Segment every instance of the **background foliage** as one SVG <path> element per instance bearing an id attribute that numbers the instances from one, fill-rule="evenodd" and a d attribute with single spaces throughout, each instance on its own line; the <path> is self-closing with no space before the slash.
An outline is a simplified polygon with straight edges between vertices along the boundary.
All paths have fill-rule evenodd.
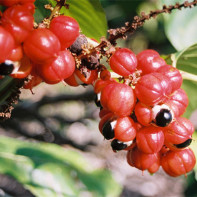
<path id="1" fill-rule="evenodd" d="M 93 103 L 93 96 L 92 89 L 76 89 L 72 90 L 59 85 L 54 87 L 50 86 L 53 92 L 48 95 L 45 89 L 35 89 L 35 94 L 30 97 L 22 97 L 23 101 L 17 106 L 13 112 L 13 118 L 1 124 L 0 134 L 15 137 L 15 139 L 1 136 L 0 141 L 0 173 L 13 178 L 23 185 L 30 192 L 29 196 L 49 197 L 86 196 L 98 196 L 109 197 L 128 196 L 124 191 L 121 195 L 121 190 L 125 191 L 126 185 L 121 185 L 109 169 L 105 168 L 92 169 L 92 163 L 88 163 L 84 157 L 83 152 L 88 152 L 87 148 L 89 144 L 94 145 L 90 140 L 82 145 L 72 137 L 69 139 L 67 132 L 76 121 L 81 126 L 74 129 L 75 137 L 81 133 L 85 125 L 90 131 L 93 123 L 97 126 L 98 122 L 95 115 L 96 108 Z M 130 48 L 137 53 L 146 48 L 151 48 L 156 50 L 163 54 L 167 62 L 186 72 L 197 75 L 197 7 L 180 11 L 175 11 L 171 14 L 162 15 L 157 18 L 146 22 L 143 27 L 138 30 L 126 40 L 118 40 L 118 45 Z M 70 6 L 69 11 L 64 8 L 60 11 L 65 14 L 73 17 L 79 22 L 82 33 L 99 41 L 100 37 L 107 36 L 107 29 L 120 27 L 127 21 L 132 21 L 133 17 L 143 11 L 147 13 L 151 10 L 160 9 L 162 4 L 176 3 L 172 0 L 146 1 L 141 1 L 81 0 L 68 0 L 67 2 Z M 195 121 L 194 111 L 197 109 L 197 82 L 189 80 L 184 80 L 183 87 L 189 96 L 189 106 L 185 115 L 188 119 L 193 115 Z M 49 16 L 50 12 L 42 7 L 47 3 L 51 3 L 55 6 L 55 1 L 51 0 L 36 0 L 36 8 L 35 18 L 38 23 L 45 17 Z M 185 192 L 186 196 L 197 195 L 195 189 L 197 183 L 194 171 L 185 182 L 189 182 Z M 7 187 L 0 185 L 5 190 L 3 196 L 14 196 Z M 63 147 L 64 144 L 71 144 L 73 148 Z M 197 150 L 196 140 L 193 143 L 193 148 Z M 11 79 L 7 79 L 4 83 L 10 83 Z M 75 111 L 75 116 L 69 111 Z M 56 144 L 47 143 L 45 142 L 52 142 Z M 93 135 L 91 132 L 87 135 Z M 37 141 L 46 141 L 41 143 Z"/>

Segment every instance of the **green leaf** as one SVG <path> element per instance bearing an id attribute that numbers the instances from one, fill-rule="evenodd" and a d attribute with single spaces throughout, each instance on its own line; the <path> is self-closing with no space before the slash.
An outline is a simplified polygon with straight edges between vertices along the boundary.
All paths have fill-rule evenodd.
<path id="1" fill-rule="evenodd" d="M 188 118 L 189 118 L 193 111 L 197 109 L 197 82 L 192 81 L 188 80 L 183 80 L 182 88 L 185 90 L 188 96 L 189 100 L 189 104 L 185 113 L 184 114 L 185 117 Z"/>
<path id="2" fill-rule="evenodd" d="M 182 8 L 182 10 L 173 10 L 171 14 L 163 14 L 165 23 L 164 29 L 165 27 L 165 32 L 169 40 L 172 44 L 177 50 L 181 50 L 195 43 L 197 43 L 197 38 L 196 34 L 197 30 L 197 7 L 192 7 L 194 8 Z M 160 5 L 173 5 L 177 2 L 182 3 L 185 1 L 183 0 L 175 0 L 177 1 L 171 0 L 160 0 Z"/>
<path id="3" fill-rule="evenodd" d="M 20 182 L 35 195 L 38 197 L 60 197 L 79 197 L 83 195 L 83 192 L 89 192 L 93 196 L 97 197 L 101 196 L 118 197 L 121 191 L 120 187 L 113 179 L 111 173 L 107 170 L 91 170 L 91 168 L 81 155 L 77 152 L 73 150 L 67 150 L 53 144 L 41 143 L 31 143 L 5 137 L 0 137 L 0 172 L 11 176 Z"/>
<path id="4" fill-rule="evenodd" d="M 83 34 L 84 34 L 88 37 L 93 38 L 99 41 L 102 36 L 106 37 L 107 31 L 107 22 L 105 14 L 99 0 L 67 0 L 66 3 L 69 4 L 69 9 L 64 8 L 63 6 L 60 12 L 66 15 L 70 16 L 74 18 L 78 21 L 81 30 Z M 56 3 L 52 0 L 37 0 L 36 3 L 36 7 L 37 7 L 35 15 L 36 21 L 37 22 L 41 22 L 44 18 L 49 16 L 50 12 L 44 8 L 44 4 L 51 3 L 54 7 Z"/>
<path id="5" fill-rule="evenodd" d="M 197 44 L 195 44 L 183 50 L 171 55 L 171 59 L 173 63 L 173 66 L 177 67 L 179 69 L 187 72 L 193 74 L 197 75 Z"/>

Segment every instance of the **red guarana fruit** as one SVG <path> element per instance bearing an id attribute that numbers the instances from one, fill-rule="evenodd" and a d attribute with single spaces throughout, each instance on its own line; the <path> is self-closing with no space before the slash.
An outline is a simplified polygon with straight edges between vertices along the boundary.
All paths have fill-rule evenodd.
<path id="1" fill-rule="evenodd" d="M 31 73 L 33 65 L 29 58 L 28 57 L 24 55 L 22 59 L 19 61 L 19 65 L 20 65 L 16 70 L 15 68 L 11 75 L 10 76 L 14 78 L 19 78 L 21 79 L 26 77 Z"/>
<path id="2" fill-rule="evenodd" d="M 138 102 L 135 106 L 135 114 L 139 123 L 145 126 L 151 125 L 150 124 L 152 120 L 152 108 L 149 106 L 142 104 L 144 103 Z"/>
<path id="3" fill-rule="evenodd" d="M 128 151 L 127 154 L 127 160 L 128 164 L 141 170 L 146 170 L 150 168 L 158 159 L 158 153 L 148 154 L 142 152 L 136 147 L 134 148 L 133 149 Z"/>
<path id="4" fill-rule="evenodd" d="M 179 88 L 179 89 L 175 91 L 165 103 L 170 106 L 170 107 L 173 111 L 176 117 L 178 117 L 184 114 L 189 103 L 189 101 L 188 97 L 186 93 L 183 89 Z"/>
<path id="5" fill-rule="evenodd" d="M 133 140 L 136 136 L 136 126 L 133 120 L 131 119 L 133 118 L 127 117 L 121 117 L 123 118 L 118 118 L 116 123 L 114 131 L 115 133 L 115 139 L 116 139 L 123 142 L 127 142 Z"/>
<path id="6" fill-rule="evenodd" d="M 179 144 L 185 142 L 187 140 L 192 138 L 192 134 L 194 133 L 194 127 L 190 120 L 187 119 L 183 117 L 178 117 L 177 116 L 176 121 L 172 122 L 169 126 L 165 128 L 164 133 L 165 137 L 165 141 L 169 142 L 167 143 L 165 143 L 168 147 L 168 143 L 172 144 Z"/>
<path id="7" fill-rule="evenodd" d="M 94 91 L 96 94 L 100 93 L 105 86 L 109 84 L 117 82 L 113 79 L 107 80 L 98 79 L 98 81 L 97 79 L 94 85 Z"/>
<path id="8" fill-rule="evenodd" d="M 163 65 L 167 65 L 166 64 L 165 60 L 161 58 L 158 52 L 154 50 L 153 50 L 148 49 L 141 52 L 136 56 L 137 58 L 138 66 L 137 64 L 137 69 L 142 71 L 142 75 L 143 75 L 155 72 L 159 70 Z"/>
<path id="9" fill-rule="evenodd" d="M 14 39 L 11 34 L 2 27 L 0 25 L 0 52 L 1 50 L 0 59 L 0 63 L 3 63 L 8 58 L 12 51 L 15 47 L 15 44 Z"/>
<path id="10" fill-rule="evenodd" d="M 110 61 L 109 63 L 112 70 L 118 74 L 122 76 L 127 76 L 133 73 L 135 70 L 137 66 L 137 61 L 136 56 L 130 49 L 124 48 L 120 48 L 116 50 L 115 53 L 111 56 Z"/>
<path id="11" fill-rule="evenodd" d="M 23 55 L 23 50 L 21 45 L 19 45 L 13 49 L 10 54 L 8 58 L 8 60 L 14 61 L 18 61 L 22 59 Z"/>
<path id="12" fill-rule="evenodd" d="M 60 50 L 61 49 L 59 40 L 58 39 L 50 30 L 42 28 L 43 29 L 36 29 L 32 31 L 25 41 L 23 46 L 25 54 L 35 63 L 38 64 L 42 64 L 48 62 L 46 61 L 51 61 L 51 59 L 53 59 L 57 57 L 57 54 Z"/>
<path id="13" fill-rule="evenodd" d="M 193 151 L 189 148 L 186 149 L 178 151 L 168 151 L 161 159 L 161 165 L 165 172 L 169 175 L 175 177 L 182 175 L 185 175 L 193 169 L 196 163 L 195 155 L 194 155 Z"/>
<path id="14" fill-rule="evenodd" d="M 127 84 L 122 84 L 115 82 L 107 85 L 102 89 L 100 102 L 103 107 L 111 111 L 116 115 L 121 116 L 129 116 L 132 112 L 134 108 L 136 101 L 136 97 L 131 87 L 126 85 Z"/>
<path id="15" fill-rule="evenodd" d="M 150 153 L 148 154 L 155 153 L 156 153 L 160 151 L 164 144 L 164 136 L 163 129 L 159 127 L 149 126 L 150 127 L 145 127 L 141 129 L 137 132 L 136 139 L 137 145 L 139 150 L 145 153 Z"/>
<path id="16" fill-rule="evenodd" d="M 0 0 L 0 5 L 3 5 L 7 7 L 13 6 L 17 4 L 20 4 L 33 3 L 36 1 L 34 0 Z"/>
<path id="17" fill-rule="evenodd" d="M 3 12 L 3 17 L 2 15 L 1 22 L 2 26 L 12 34 L 14 38 L 16 43 L 19 44 L 23 42 L 27 37 L 32 30 L 33 32 L 34 19 L 33 15 L 30 13 L 31 12 L 21 5 L 18 5 L 10 7 Z"/>
<path id="18" fill-rule="evenodd" d="M 178 69 L 177 69 L 170 65 L 166 65 L 162 66 L 159 70 L 156 71 L 160 73 L 161 73 L 167 77 L 168 77 L 171 83 L 172 88 L 172 92 L 173 92 L 180 88 L 182 84 L 183 81 L 182 76 Z"/>
<path id="19" fill-rule="evenodd" d="M 170 83 L 168 78 L 160 73 L 151 73 L 141 77 L 135 87 L 135 92 L 137 97 L 140 101 L 146 105 L 152 106 L 161 102 L 165 101 L 170 94 L 171 92 L 171 83 Z"/>
<path id="20" fill-rule="evenodd" d="M 75 69 L 74 73 L 68 78 L 67 78 L 64 80 L 68 85 L 73 86 L 77 86 L 87 84 L 85 85 L 91 84 L 98 78 L 98 74 L 97 70 L 89 70 L 88 68 L 84 74 L 80 71 L 81 70 Z"/>
<path id="21" fill-rule="evenodd" d="M 111 79 L 111 75 L 110 70 L 109 72 L 106 68 L 104 71 L 103 69 L 100 73 L 100 79 L 106 81 L 106 80 L 110 80 Z"/>
<path id="22" fill-rule="evenodd" d="M 61 45 L 61 49 L 63 50 L 66 48 L 67 48 L 73 44 L 76 39 L 79 35 L 79 25 L 77 21 L 73 18 L 68 16 L 64 16 L 62 15 L 57 17 L 56 17 L 52 19 L 49 29 L 57 36 L 60 41 Z"/>
<path id="23" fill-rule="evenodd" d="M 65 50 L 57 53 L 57 57 L 50 62 L 46 63 L 47 64 L 40 65 L 40 68 L 37 67 L 37 71 L 40 76 L 43 80 L 45 82 L 49 84 L 53 84 L 58 83 L 63 80 L 71 76 L 73 73 L 75 69 L 75 60 L 70 51 L 66 50 Z"/>

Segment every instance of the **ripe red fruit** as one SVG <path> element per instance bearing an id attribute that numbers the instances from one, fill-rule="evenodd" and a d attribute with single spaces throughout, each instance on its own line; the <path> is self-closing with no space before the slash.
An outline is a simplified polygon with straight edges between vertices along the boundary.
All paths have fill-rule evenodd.
<path id="1" fill-rule="evenodd" d="M 156 162 L 157 162 L 158 158 L 158 153 L 148 154 L 142 152 L 136 147 L 134 148 L 133 149 L 128 151 L 127 156 L 127 160 L 128 164 L 141 170 L 145 170 L 151 168 L 152 165 Z"/>
<path id="2" fill-rule="evenodd" d="M 178 117 L 184 114 L 189 103 L 188 97 L 184 90 L 180 88 L 179 89 L 175 91 L 165 103 L 165 104 L 170 106 L 170 107 L 173 111 L 175 115 L 176 116 Z"/>
<path id="3" fill-rule="evenodd" d="M 96 94 L 101 92 L 103 88 L 109 84 L 114 83 L 115 83 L 115 80 L 112 79 L 108 80 L 102 80 L 100 79 L 96 81 L 94 85 L 94 91 Z"/>
<path id="4" fill-rule="evenodd" d="M 91 84 L 98 78 L 98 74 L 97 70 L 91 70 L 87 69 L 85 73 L 82 73 L 80 70 L 76 69 L 72 75 L 68 78 L 67 78 L 64 80 L 67 84 L 71 86 L 86 85 Z"/>
<path id="5" fill-rule="evenodd" d="M 184 174 L 185 175 L 193 169 L 195 165 L 196 161 L 195 156 L 192 150 L 188 148 L 183 150 L 177 151 L 170 151 L 168 152 L 162 157 L 161 162 L 162 167 L 167 174 L 174 177 L 179 176 Z"/>
<path id="6" fill-rule="evenodd" d="M 57 57 L 57 54 L 60 50 L 60 43 L 58 39 L 50 30 L 46 29 L 42 28 L 44 29 L 35 29 L 27 38 L 24 43 L 24 50 L 27 56 L 34 62 L 38 64 L 41 63 L 46 63 L 46 61 L 52 61 L 50 60 Z"/>
<path id="7" fill-rule="evenodd" d="M 15 46 L 14 38 L 13 38 L 11 34 L 2 27 L 0 25 L 0 52 L 1 50 L 0 59 L 0 63 L 4 62 L 9 56 L 14 48 Z"/>
<path id="8" fill-rule="evenodd" d="M 35 73 L 31 73 L 31 79 L 22 87 L 25 89 L 30 89 L 32 92 L 33 87 L 37 86 L 38 85 L 42 82 L 42 78 Z"/>
<path id="9" fill-rule="evenodd" d="M 142 104 L 144 103 L 138 102 L 135 106 L 135 114 L 139 123 L 145 126 L 151 125 L 150 124 L 152 120 L 152 108 L 149 106 Z"/>
<path id="10" fill-rule="evenodd" d="M 117 49 L 113 55 L 111 56 L 110 61 L 110 66 L 113 71 L 122 76 L 127 76 L 133 73 L 135 70 L 137 66 L 137 60 L 135 55 L 130 49 L 124 48 L 119 48 L 121 49 Z"/>
<path id="11" fill-rule="evenodd" d="M 22 47 L 23 46 L 19 45 L 13 49 L 10 54 L 8 58 L 9 60 L 13 61 L 17 61 L 21 60 L 23 56 L 23 52 Z"/>
<path id="12" fill-rule="evenodd" d="M 68 16 L 60 16 L 53 18 L 50 24 L 50 25 L 49 29 L 59 38 L 61 45 L 62 50 L 71 46 L 79 35 L 79 25 L 77 21 L 73 18 Z"/>
<path id="13" fill-rule="evenodd" d="M 30 74 L 32 70 L 32 66 L 33 66 L 31 61 L 30 60 L 27 56 L 23 56 L 23 58 L 19 61 L 19 65 L 21 65 L 16 69 L 14 70 L 10 76 L 14 78 L 24 78 L 28 76 Z"/>
<path id="14" fill-rule="evenodd" d="M 110 80 L 111 76 L 110 70 L 109 72 L 106 68 L 104 71 L 103 69 L 100 73 L 100 78 L 105 81 L 108 80 Z"/>
<path id="15" fill-rule="evenodd" d="M 132 88 L 131 87 L 124 84 L 116 83 L 115 82 L 110 84 L 109 84 L 103 88 L 102 92 L 101 93 L 101 97 L 100 102 L 101 100 L 101 105 L 105 108 L 111 111 L 116 115 L 121 116 L 129 116 L 132 112 L 136 102 L 136 98 Z"/>
<path id="16" fill-rule="evenodd" d="M 167 97 L 171 92 L 171 85 L 168 78 L 160 73 L 150 73 L 152 74 L 148 74 L 141 77 L 135 87 L 135 92 L 138 99 L 143 103 L 150 106 L 157 104 L 167 99 Z"/>
<path id="17" fill-rule="evenodd" d="M 159 53 L 154 50 L 145 50 L 141 52 L 136 56 L 137 58 L 138 64 L 137 68 L 142 71 L 142 75 L 152 73 L 157 71 L 164 65 L 166 65 L 166 62 L 160 57 Z"/>
<path id="18" fill-rule="evenodd" d="M 159 152 L 164 144 L 164 134 L 162 128 L 158 127 L 150 126 L 149 127 L 145 127 L 141 129 L 137 132 L 136 139 L 137 145 L 140 151 L 144 152 L 145 153 L 155 153 Z"/>
<path id="19" fill-rule="evenodd" d="M 17 44 L 19 44 L 23 42 L 27 37 L 31 31 L 33 31 L 34 18 L 33 17 L 31 13 L 26 8 L 21 5 L 18 5 L 10 7 L 4 11 L 1 21 L 2 26 L 12 34 Z"/>
<path id="20" fill-rule="evenodd" d="M 30 3 L 34 3 L 36 1 L 34 0 L 0 0 L 0 5 L 3 5 L 8 7 L 18 4 Z"/>
<path id="21" fill-rule="evenodd" d="M 101 109 L 99 113 L 99 116 L 102 120 L 102 116 L 103 118 L 106 114 L 111 113 L 108 109 L 103 109 L 105 108 Z"/>
<path id="22" fill-rule="evenodd" d="M 105 139 L 110 140 L 108 139 L 113 139 L 115 135 L 114 133 L 114 129 L 116 122 L 117 117 L 113 115 L 115 114 L 112 113 L 107 113 L 107 114 L 103 116 L 99 123 L 99 129 L 101 133 L 105 138 Z"/>
<path id="23" fill-rule="evenodd" d="M 160 167 L 161 163 L 159 155 L 158 154 L 158 158 L 155 163 L 152 164 L 151 167 L 148 168 L 149 173 L 153 174 L 154 173 L 158 171 Z"/>
<path id="24" fill-rule="evenodd" d="M 52 61 L 42 65 L 41 64 L 39 69 L 37 66 L 37 71 L 43 80 L 44 81 L 49 84 L 54 84 L 59 82 L 71 76 L 73 73 L 75 69 L 75 62 L 74 58 L 71 53 L 67 50 L 63 50 L 65 51 L 59 51 L 61 52 L 57 53 L 57 57 L 53 60 Z"/>
<path id="25" fill-rule="evenodd" d="M 129 117 L 121 117 L 123 118 L 118 118 L 116 123 L 114 131 L 115 133 L 115 139 L 116 139 L 123 142 L 127 142 L 133 140 L 134 140 L 134 139 L 136 135 L 136 127 L 134 121 Z"/>
<path id="26" fill-rule="evenodd" d="M 172 88 L 172 92 L 173 92 L 180 88 L 182 84 L 183 78 L 182 80 L 182 76 L 178 69 L 177 69 L 170 65 L 166 65 L 162 66 L 159 70 L 156 71 L 163 74 L 168 77 L 171 83 Z"/>
<path id="27" fill-rule="evenodd" d="M 194 131 L 194 127 L 192 123 L 187 119 L 183 117 L 178 117 L 177 116 L 176 121 L 173 122 L 164 130 L 165 140 L 166 141 L 169 143 L 174 144 L 179 144 L 185 142 L 187 140 L 192 138 L 192 135 Z M 167 142 L 166 145 L 168 146 Z"/>

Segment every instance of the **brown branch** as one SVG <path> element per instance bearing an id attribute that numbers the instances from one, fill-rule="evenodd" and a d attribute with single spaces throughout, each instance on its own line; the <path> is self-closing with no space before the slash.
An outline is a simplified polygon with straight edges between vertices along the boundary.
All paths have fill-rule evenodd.
<path id="1" fill-rule="evenodd" d="M 106 40 L 104 39 L 100 44 L 89 51 L 89 53 L 79 55 L 78 58 L 79 59 L 83 59 L 92 54 L 96 52 L 94 51 L 100 51 L 104 56 L 106 53 L 104 49 L 104 48 L 108 47 L 111 43 L 112 47 L 116 45 L 116 40 L 120 38 L 126 38 L 126 34 L 130 33 L 130 34 L 134 33 L 137 29 L 138 28 L 143 26 L 144 22 L 152 18 L 156 18 L 159 15 L 163 13 L 171 13 L 172 11 L 177 9 L 180 10 L 183 8 L 191 8 L 197 5 L 197 0 L 193 0 L 192 2 L 185 1 L 185 2 L 181 4 L 177 3 L 174 5 L 170 5 L 168 6 L 164 5 L 162 9 L 153 11 L 150 11 L 150 13 L 146 15 L 143 11 L 141 14 L 141 18 L 140 16 L 135 16 L 133 21 L 132 23 L 128 22 L 125 23 L 125 26 L 121 27 L 122 28 L 112 29 L 108 30 L 109 34 L 109 38 Z"/>

